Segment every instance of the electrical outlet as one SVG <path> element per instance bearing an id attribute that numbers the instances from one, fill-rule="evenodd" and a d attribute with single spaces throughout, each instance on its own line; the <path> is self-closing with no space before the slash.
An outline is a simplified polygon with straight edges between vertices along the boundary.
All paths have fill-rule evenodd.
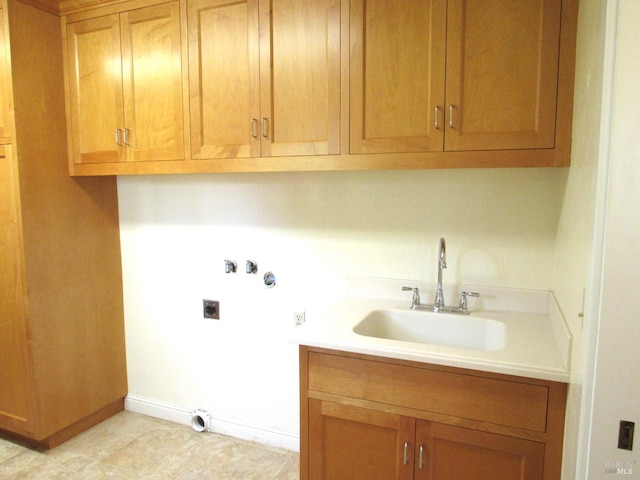
<path id="1" fill-rule="evenodd" d="M 218 301 L 208 300 L 204 299 L 203 302 L 203 317 L 209 319 L 220 319 L 220 306 Z"/>
<path id="2" fill-rule="evenodd" d="M 305 313 L 304 311 L 302 312 L 294 312 L 294 326 L 299 326 L 305 322 Z"/>

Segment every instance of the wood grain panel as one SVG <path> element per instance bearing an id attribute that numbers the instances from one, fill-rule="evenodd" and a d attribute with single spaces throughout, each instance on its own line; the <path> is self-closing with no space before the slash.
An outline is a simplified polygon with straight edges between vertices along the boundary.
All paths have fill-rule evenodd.
<path id="1" fill-rule="evenodd" d="M 247 157 L 252 155 L 252 142 L 255 154 L 259 155 L 259 143 L 257 139 L 259 112 L 258 81 L 258 2 L 254 0 L 230 3 L 222 0 L 189 0 L 188 5 L 189 50 L 191 109 L 191 150 L 193 159 L 237 157 Z M 256 140 L 252 141 L 251 130 L 251 119 L 255 119 L 253 126 Z"/>
<path id="2" fill-rule="evenodd" d="M 415 421 L 410 418 L 371 410 L 361 409 L 315 400 L 309 400 L 310 430 L 309 480 L 343 480 L 347 478 L 374 480 L 413 480 L 413 451 L 404 464 L 404 445 L 406 441 L 412 445 L 415 434 Z"/>
<path id="3" fill-rule="evenodd" d="M 479 150 L 527 148 L 554 148 L 561 4 L 561 0 L 451 0 L 448 9 L 446 99 L 446 109 L 451 111 L 453 128 L 447 128 L 445 135 L 445 150 Z"/>
<path id="4" fill-rule="evenodd" d="M 309 390 L 314 390 L 410 408 L 541 432 L 546 431 L 548 387 L 534 385 L 402 365 L 310 352 L 309 357 Z"/>
<path id="5" fill-rule="evenodd" d="M 545 449 L 544 444 L 520 439 L 434 423 L 418 422 L 416 430 L 416 447 L 424 445 L 423 457 L 424 461 L 423 468 L 417 470 L 416 480 L 437 480 L 487 478 L 494 480 L 539 480 L 543 478 L 543 470 Z"/>
<path id="6" fill-rule="evenodd" d="M 268 123 L 268 131 L 261 138 L 261 156 L 312 155 L 335 154 L 340 151 L 340 4 L 339 0 L 319 0 L 311 2 L 304 0 L 263 0 L 261 7 L 261 41 L 260 56 L 261 117 Z"/>
<path id="7" fill-rule="evenodd" d="M 17 192 L 14 186 L 17 182 L 11 146 L 0 146 L 0 273 L 0 297 L 2 301 L 0 312 L 0 352 L 2 352 L 0 363 L 0 427 L 19 426 L 25 429 L 30 411 L 28 410 L 31 378 L 27 354 L 27 332 L 25 324 L 25 298 L 24 293 L 23 256 L 17 205 Z"/>
<path id="8" fill-rule="evenodd" d="M 6 29 L 5 22 L 6 22 L 4 9 L 0 7 L 0 140 L 3 143 L 8 143 L 12 134 L 11 122 L 10 118 L 12 114 L 12 97 L 10 89 L 9 66 L 9 46 L 6 38 L 5 29 Z"/>
<path id="9" fill-rule="evenodd" d="M 124 117 L 124 127 L 128 128 L 127 161 L 172 160 L 184 159 L 183 128 L 181 29 L 179 3 L 176 1 L 121 14 L 123 86 L 125 112 Z"/>
<path id="10" fill-rule="evenodd" d="M 446 2 L 441 0 L 422 1 L 402 0 L 391 2 L 383 0 L 358 0 L 351 2 L 350 119 L 350 153 L 365 153 L 437 151 L 443 150 L 443 127 L 444 119 L 442 109 L 444 98 L 446 18 Z M 439 110 L 437 129 L 435 114 L 436 106 Z"/>
<path id="11" fill-rule="evenodd" d="M 105 163 L 125 161 L 125 149 L 116 143 L 115 129 L 125 127 L 122 97 L 122 80 L 119 15 L 112 15 L 67 25 L 67 49 L 71 130 L 73 149 L 73 163 Z"/>
<path id="12" fill-rule="evenodd" d="M 34 408 L 33 428 L 28 437 L 39 441 L 80 422 L 87 417 L 123 398 L 127 390 L 117 194 L 115 178 L 70 179 L 67 167 L 67 139 L 64 119 L 65 113 L 61 27 L 60 18 L 17 1 L 9 1 L 9 20 L 12 45 L 12 73 L 15 106 L 15 126 L 19 182 L 15 184 L 19 194 L 23 234 L 24 263 L 28 312 L 25 316 Z M 34 124 L 47 127 L 34 129 Z"/>

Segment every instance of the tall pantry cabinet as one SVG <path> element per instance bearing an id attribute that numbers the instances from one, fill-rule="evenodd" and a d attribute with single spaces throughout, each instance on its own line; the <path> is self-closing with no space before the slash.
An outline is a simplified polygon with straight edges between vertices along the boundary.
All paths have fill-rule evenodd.
<path id="1" fill-rule="evenodd" d="M 71 179 L 68 174 L 62 48 L 59 16 L 13 0 L 2 0 L 0 8 L 0 110 L 3 119 L 0 128 L 0 372 L 0 433 L 17 435 L 48 447 L 54 446 L 123 408 L 123 399 L 127 391 L 124 337 L 122 288 L 116 182 L 114 177 Z"/>

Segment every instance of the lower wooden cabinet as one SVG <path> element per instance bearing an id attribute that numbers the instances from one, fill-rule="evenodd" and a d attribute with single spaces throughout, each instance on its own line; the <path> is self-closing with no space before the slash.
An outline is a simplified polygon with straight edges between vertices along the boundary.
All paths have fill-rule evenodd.
<path id="1" fill-rule="evenodd" d="M 527 480 L 542 479 L 545 454 L 545 443 L 516 438 L 511 436 L 495 434 L 447 425 L 421 421 L 417 421 L 416 440 L 416 479 L 448 480 L 453 479 L 476 479 L 490 478 L 494 480 Z"/>
<path id="2" fill-rule="evenodd" d="M 300 346 L 301 388 L 301 480 L 479 480 L 489 478 L 493 480 L 553 480 L 560 479 L 566 386 L 562 383 L 487 373 Z"/>
<path id="3" fill-rule="evenodd" d="M 410 417 L 313 399 L 309 401 L 309 435 L 311 440 L 309 446 L 309 480 L 340 480 L 353 479 L 382 480 L 426 479 L 437 480 L 488 478 L 495 480 L 531 480 L 543 478 L 544 450 L 543 443 L 415 419 Z"/>
<path id="4" fill-rule="evenodd" d="M 412 418 L 312 399 L 309 403 L 309 480 L 336 480 L 359 479 L 378 480 L 413 479 L 413 451 L 407 451 L 414 444 L 415 432 L 415 422 Z"/>

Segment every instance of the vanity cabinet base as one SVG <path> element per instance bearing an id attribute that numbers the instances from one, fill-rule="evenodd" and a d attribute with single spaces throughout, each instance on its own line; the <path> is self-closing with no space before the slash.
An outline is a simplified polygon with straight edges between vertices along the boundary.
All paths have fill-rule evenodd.
<path id="1" fill-rule="evenodd" d="M 551 480 L 560 478 L 565 407 L 567 386 L 562 383 L 391 359 L 301 346 L 300 351 L 301 419 L 301 480 L 366 479 L 417 479 L 471 478 L 481 472 L 499 480 Z"/>

